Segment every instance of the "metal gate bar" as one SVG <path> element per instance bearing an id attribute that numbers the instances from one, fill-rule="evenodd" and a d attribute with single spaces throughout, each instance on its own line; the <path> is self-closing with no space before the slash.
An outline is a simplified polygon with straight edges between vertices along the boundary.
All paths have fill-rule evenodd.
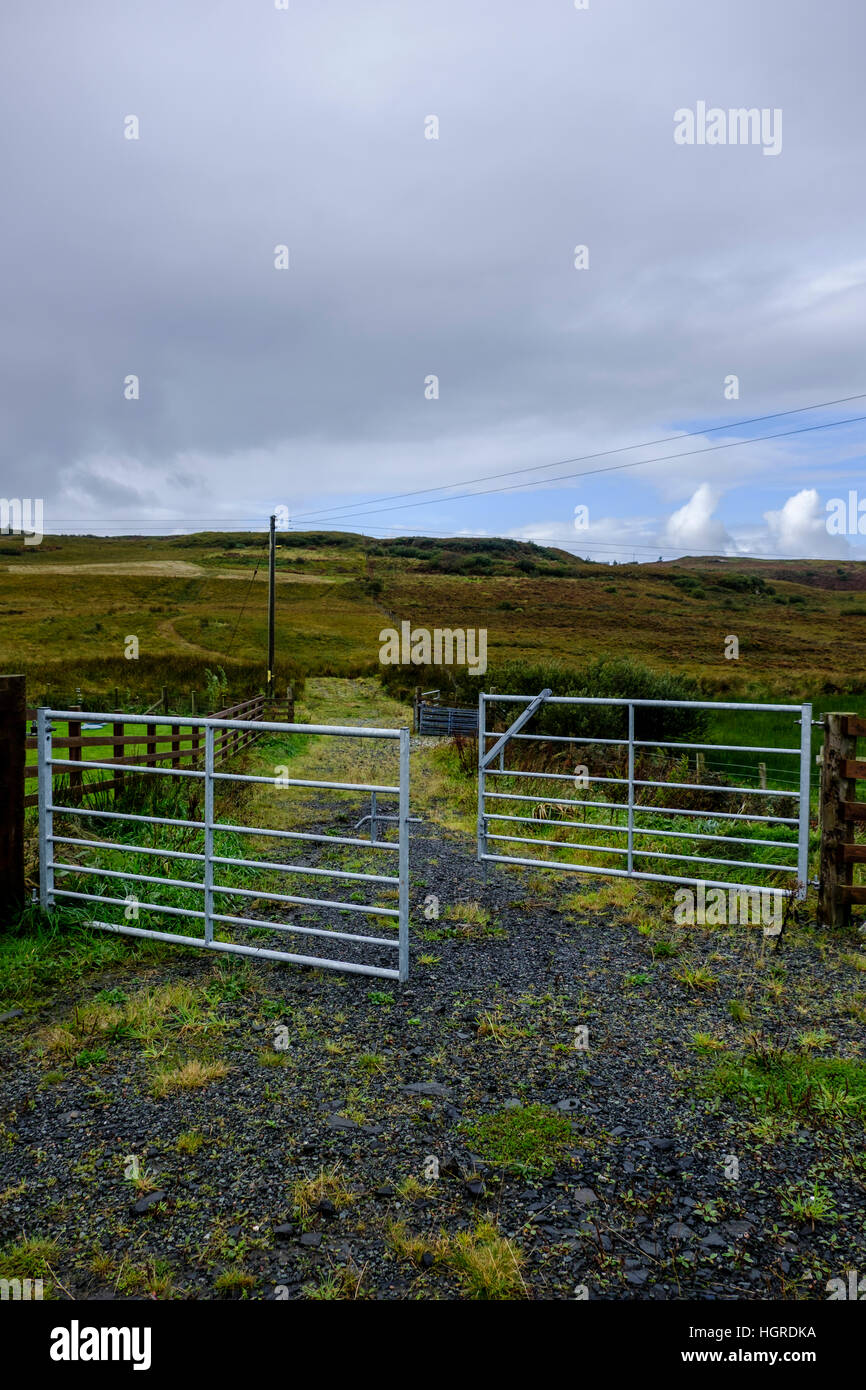
<path id="1" fill-rule="evenodd" d="M 695 702 L 593 697 L 555 697 L 547 689 L 535 697 L 481 693 L 479 700 L 478 861 L 499 862 L 526 866 L 727 888 L 756 888 L 754 884 L 652 872 L 635 867 L 638 860 L 645 859 L 749 869 L 795 875 L 797 896 L 802 899 L 807 889 L 811 730 L 812 706 L 729 702 Z M 511 739 L 581 747 L 604 745 L 628 749 L 626 777 L 584 776 L 579 785 L 612 784 L 627 787 L 627 800 L 619 802 L 487 790 L 487 777 L 574 782 L 574 774 L 507 769 L 504 756 Z M 798 746 L 736 745 L 635 738 L 635 710 L 644 707 L 672 709 L 798 714 L 801 735 Z M 635 777 L 635 750 L 642 748 L 672 749 L 688 753 L 721 752 L 784 755 L 799 759 L 799 791 L 789 791 L 698 782 L 659 781 Z M 540 825 L 539 819 L 488 809 L 491 800 L 626 812 L 625 826 L 609 821 L 556 820 L 543 823 L 626 836 L 626 847 L 551 840 L 492 832 L 490 821 Z M 537 734 L 519 732 L 536 711 L 545 705 L 620 707 L 627 712 L 628 734 L 627 738 Z M 799 804 L 797 817 L 638 804 L 637 798 L 642 788 L 702 791 L 717 794 L 791 798 Z M 759 847 L 797 849 L 797 864 L 778 864 L 640 849 L 634 841 L 657 836 L 690 841 L 706 840 Z M 684 830 L 643 828 L 635 819 L 646 814 L 693 817 L 797 827 L 797 841 L 751 839 L 740 836 L 722 836 Z M 539 845 L 548 853 L 559 849 L 626 858 L 626 867 L 616 868 L 491 852 L 491 842 Z M 487 704 L 520 704 L 527 706 L 504 732 L 487 730 Z M 779 896 L 790 889 L 760 884 L 761 891 Z M 499 768 L 490 766 L 498 754 Z"/>
<path id="2" fill-rule="evenodd" d="M 198 770 L 124 764 L 124 772 L 193 778 L 204 783 L 204 818 L 200 820 L 100 810 L 80 805 L 67 806 L 54 799 L 53 781 L 59 772 L 69 771 L 69 759 L 53 757 L 52 720 L 104 721 L 109 717 L 101 712 L 66 711 L 41 708 L 37 711 L 39 795 L 40 901 L 47 911 L 60 899 L 128 907 L 130 899 L 57 887 L 54 876 L 67 873 L 192 890 L 202 895 L 201 909 L 136 901 L 136 909 L 195 919 L 203 923 L 203 935 L 196 937 L 94 919 L 89 925 L 106 931 L 208 949 L 405 981 L 408 977 L 408 922 L 409 730 L 302 724 L 255 720 L 257 732 L 393 740 L 399 744 L 399 780 L 397 786 L 215 772 L 214 767 L 215 730 L 250 729 L 250 720 L 136 715 L 136 723 L 173 727 L 193 725 L 204 729 L 204 767 Z M 214 790 L 216 781 L 246 782 L 345 792 L 388 793 L 399 797 L 398 843 L 221 822 L 215 819 Z M 222 832 L 255 835 L 327 845 L 344 845 L 398 854 L 395 876 L 215 854 L 214 835 Z M 396 887 L 398 907 L 272 892 L 216 883 L 213 876 L 216 864 Z M 215 909 L 215 895 L 234 896 L 396 919 L 398 930 L 396 939 L 240 916 Z M 316 957 L 214 939 L 214 924 L 245 926 L 385 948 L 397 952 L 396 968 L 325 957 Z M 54 833 L 54 814 L 190 828 L 203 831 L 203 851 L 164 850 L 151 846 L 91 839 Z M 202 880 L 176 879 L 60 860 L 57 856 L 60 845 L 186 860 L 204 865 Z M 81 770 L 108 768 L 116 771 L 116 764 L 82 760 Z"/>

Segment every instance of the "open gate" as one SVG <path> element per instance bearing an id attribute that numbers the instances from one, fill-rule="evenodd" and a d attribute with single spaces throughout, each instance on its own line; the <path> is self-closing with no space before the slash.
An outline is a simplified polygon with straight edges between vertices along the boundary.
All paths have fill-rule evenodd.
<path id="1" fill-rule="evenodd" d="M 535 697 L 481 693 L 479 701 L 478 860 L 566 871 L 748 890 L 805 897 L 808 877 L 811 723 L 812 704 L 791 705 L 556 697 L 547 689 Z M 761 714 L 798 716 L 799 736 L 795 746 L 713 743 L 639 737 L 641 712 L 653 709 L 718 712 L 729 711 L 740 717 Z M 525 731 L 535 715 L 545 706 L 574 707 L 576 712 L 602 706 L 619 712 L 622 729 L 619 737 Z M 721 754 L 745 756 L 747 770 L 757 754 L 791 767 L 790 775 L 779 767 L 769 778 L 764 760 L 758 786 L 732 784 L 707 770 Z M 533 744 L 536 754 L 547 748 L 581 758 L 571 772 L 505 765 L 517 744 Z M 660 772 L 670 771 L 673 758 L 695 762 L 696 779 L 692 781 L 646 776 L 649 750 L 654 750 Z M 525 706 L 505 730 L 487 730 L 490 706 Z M 607 750 L 618 751 L 623 775 L 612 776 Z M 709 806 L 657 804 L 658 793 L 665 801 L 713 801 Z M 504 845 L 532 846 L 538 853 L 505 853 Z M 712 866 L 707 875 L 675 866 Z M 585 832 L 580 841 L 559 837 L 576 830 Z M 730 847 L 739 858 L 717 853 Z M 790 814 L 771 814 L 772 805 Z M 539 782 L 551 790 L 532 791 Z M 771 860 L 758 857 L 771 851 Z"/>
<path id="2" fill-rule="evenodd" d="M 106 931 L 206 949 L 405 981 L 408 977 L 409 730 L 310 725 L 256 720 L 254 728 L 261 733 L 380 740 L 397 748 L 397 781 L 389 785 L 290 778 L 285 767 L 274 777 L 215 770 L 215 741 L 222 731 L 251 729 L 247 720 L 136 715 L 135 723 L 147 727 L 171 729 L 173 749 L 179 749 L 184 728 L 197 749 L 204 735 L 199 767 L 136 765 L 134 758 L 77 761 L 77 772 L 106 769 L 127 778 L 137 774 L 188 779 L 203 785 L 202 816 L 172 817 L 62 802 L 62 775 L 70 770 L 70 757 L 57 758 L 52 733 L 62 721 L 111 722 L 111 714 L 41 708 L 37 711 L 39 795 L 40 895 L 43 908 L 51 910 L 60 899 L 112 908 L 114 920 L 95 915 L 89 925 Z M 216 818 L 215 793 L 221 783 L 257 783 L 395 798 L 396 840 L 245 825 Z M 320 863 L 281 861 L 227 853 L 237 839 L 260 836 L 319 856 Z M 276 891 L 272 881 L 283 873 L 337 886 L 348 885 L 354 897 L 325 897 Z M 298 936 L 331 946 L 331 954 L 311 955 L 237 940 L 239 934 Z M 256 905 L 262 903 L 306 909 L 316 924 L 243 914 L 230 908 L 232 898 Z M 112 826 L 150 828 L 148 843 L 80 834 L 78 818 Z M 378 855 L 397 872 L 377 873 L 333 867 L 326 857 L 346 852 Z M 371 919 L 396 928 L 396 936 L 341 930 L 333 924 L 344 914 L 349 921 Z M 165 916 L 199 928 L 197 935 L 129 924 L 143 913 L 149 918 Z M 160 826 L 191 831 L 190 847 L 171 848 L 153 843 Z M 138 872 L 139 855 L 147 862 L 171 863 L 183 877 Z M 356 902 L 361 887 L 389 899 L 385 902 Z M 96 882 L 92 889 L 62 887 L 68 876 Z M 95 891 L 106 881 L 128 891 L 125 897 Z M 167 890 L 188 901 L 150 901 Z M 250 886 L 256 873 L 266 875 L 266 887 Z M 138 884 L 145 886 L 149 900 L 138 900 Z M 60 858 L 64 852 L 79 856 L 74 860 Z M 380 957 L 397 963 L 383 966 Z"/>

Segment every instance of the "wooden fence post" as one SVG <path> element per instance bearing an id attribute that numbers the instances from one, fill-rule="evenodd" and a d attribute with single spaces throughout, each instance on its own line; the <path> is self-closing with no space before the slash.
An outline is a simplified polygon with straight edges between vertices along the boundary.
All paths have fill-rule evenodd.
<path id="1" fill-rule="evenodd" d="M 767 766 L 766 762 L 759 762 L 758 767 L 759 786 L 760 790 L 767 791 Z"/>
<path id="2" fill-rule="evenodd" d="M 83 758 L 83 749 L 80 743 L 82 732 L 82 725 L 80 720 L 68 722 L 68 732 L 70 743 L 68 750 L 70 804 L 82 801 L 83 791 L 83 780 L 81 768 L 74 765 L 81 763 Z M 73 740 L 78 740 L 78 746 L 73 746 Z"/>
<path id="3" fill-rule="evenodd" d="M 117 760 L 119 764 L 125 755 L 124 731 L 125 727 L 124 721 L 112 723 L 112 738 L 121 742 L 115 742 L 112 753 L 112 760 Z M 116 801 L 119 792 L 124 788 L 124 774 L 120 766 L 114 775 L 115 779 L 114 796 Z"/>
<path id="4" fill-rule="evenodd" d="M 0 801 L 6 821 L 5 832 L 0 838 L 0 926 L 25 904 L 24 851 L 24 800 L 26 717 L 26 678 L 22 675 L 0 676 Z"/>
<path id="5" fill-rule="evenodd" d="M 852 783 L 846 773 L 846 765 L 853 757 L 856 750 L 856 739 L 846 732 L 847 715 L 840 713 L 825 714 L 823 755 L 821 765 L 821 848 L 819 906 L 819 924 L 832 928 L 845 927 L 850 920 L 850 901 L 844 901 L 843 889 L 851 880 L 854 862 L 845 858 L 845 846 L 854 842 L 854 821 L 846 814 L 846 806 L 853 804 Z"/>

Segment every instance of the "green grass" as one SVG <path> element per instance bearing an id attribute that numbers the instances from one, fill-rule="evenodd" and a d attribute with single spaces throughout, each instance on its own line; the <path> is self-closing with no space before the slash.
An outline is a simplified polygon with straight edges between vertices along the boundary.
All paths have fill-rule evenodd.
<path id="1" fill-rule="evenodd" d="M 502 1110 L 461 1127 L 473 1148 L 484 1161 L 512 1172 L 550 1174 L 565 1155 L 572 1141 L 571 1123 L 567 1118 L 540 1105 L 533 1105 Z"/>
<path id="2" fill-rule="evenodd" d="M 571 663 L 577 648 L 590 660 L 609 651 L 611 630 L 633 659 L 702 679 L 709 695 L 799 700 L 812 693 L 819 702 L 838 687 L 840 671 L 857 669 L 852 656 L 866 631 L 860 587 L 862 565 L 817 561 L 682 560 L 670 564 L 618 565 L 615 585 L 608 565 L 588 562 L 554 548 L 492 538 L 370 540 L 347 533 L 280 534 L 277 555 L 277 685 L 307 673 L 346 676 L 376 673 L 383 607 L 425 627 L 453 627 L 455 611 L 464 627 L 487 628 L 490 665 L 509 659 Z M 0 565 L 0 666 L 26 672 L 34 704 L 50 684 L 50 704 L 68 709 L 80 685 L 85 706 L 98 709 L 118 686 L 125 707 L 150 705 L 167 683 L 174 706 L 187 709 L 190 688 L 204 695 L 204 670 L 223 666 L 230 681 L 228 700 L 241 699 L 262 682 L 266 644 L 266 571 L 262 533 L 203 534 L 171 537 L 46 536 L 39 548 L 8 541 Z M 760 742 L 797 744 L 789 717 L 784 715 Z M 741 638 L 741 660 L 725 661 L 722 634 L 734 631 Z M 864 683 L 860 677 L 843 704 L 862 713 Z M 124 660 L 124 640 L 131 633 L 140 639 L 140 660 Z M 788 769 L 789 759 L 767 760 L 771 777 Z M 729 743 L 741 743 L 742 733 L 731 720 Z M 251 597 L 247 591 L 257 563 L 260 567 Z"/>
<path id="3" fill-rule="evenodd" d="M 719 1058 L 703 1082 L 703 1090 L 749 1105 L 756 1110 L 795 1115 L 805 1121 L 819 1124 L 848 1119 L 866 1120 L 866 1063 L 842 1058 L 817 1058 L 804 1053 L 776 1049 L 756 1050 L 744 1056 Z"/>
<path id="4" fill-rule="evenodd" d="M 46 1002 L 65 993 L 84 978 L 122 963 L 129 965 L 153 964 L 166 959 L 170 948 L 157 942 L 120 937 L 88 928 L 86 915 L 80 911 L 64 908 L 45 916 L 28 909 L 23 919 L 24 925 L 21 931 L 0 933 L 0 1003 L 4 1008 L 32 1006 L 35 1002 Z"/>
<path id="5" fill-rule="evenodd" d="M 55 1240 L 32 1237 L 19 1242 L 7 1245 L 0 1250 L 0 1278 L 36 1278 L 51 1275 L 50 1265 L 52 1261 L 56 1261 L 60 1254 L 60 1248 Z"/>

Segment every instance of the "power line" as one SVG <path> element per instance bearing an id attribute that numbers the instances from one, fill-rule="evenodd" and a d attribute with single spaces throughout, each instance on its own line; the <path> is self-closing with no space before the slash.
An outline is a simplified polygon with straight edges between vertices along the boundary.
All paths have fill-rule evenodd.
<path id="1" fill-rule="evenodd" d="M 436 492 L 446 491 L 453 487 L 469 486 L 475 483 L 582 462 L 610 456 L 640 448 L 654 447 L 669 442 L 708 435 L 723 430 L 733 430 L 785 416 L 866 398 L 866 393 L 859 393 L 854 395 L 761 416 L 670 436 L 635 444 L 540 465 L 529 466 L 498 473 L 482 475 L 476 478 L 459 480 L 454 483 L 431 488 L 417 489 L 372 499 L 362 502 L 299 513 L 294 518 L 322 516 L 337 512 L 341 513 L 358 507 Z"/>
<path id="2" fill-rule="evenodd" d="M 545 484 L 571 480 L 577 478 L 617 471 L 729 449 L 855 423 L 866 421 L 866 415 L 849 418 L 743 440 L 736 440 L 709 447 L 615 465 L 610 467 L 585 470 L 544 480 Z M 355 517 L 431 505 L 437 502 L 451 503 L 456 500 L 507 492 L 538 485 L 533 481 L 459 494 L 445 498 L 436 498 L 402 504 L 398 506 L 380 508 L 374 507 L 366 511 L 357 511 L 338 516 L 334 520 L 350 520 Z"/>
<path id="3" fill-rule="evenodd" d="M 502 536 L 495 533 L 483 535 L 472 534 L 460 535 L 451 530 L 438 530 L 427 527 L 418 528 L 410 532 L 405 527 L 382 524 L 367 524 L 364 530 L 357 532 L 349 527 L 350 518 L 346 518 L 346 525 L 331 522 L 321 534 L 354 534 L 374 540 L 390 538 L 382 533 L 394 532 L 408 540 L 415 538 L 440 538 L 458 540 L 481 540 L 500 539 L 520 541 L 537 546 L 562 550 L 580 556 L 596 552 L 625 552 L 639 550 L 648 554 L 668 554 L 672 556 L 695 555 L 719 556 L 724 559 L 774 562 L 810 558 L 800 555 L 759 554 L 740 550 L 721 555 L 717 547 L 688 546 L 658 542 L 652 544 L 635 542 L 627 535 L 621 543 L 612 540 L 581 543 L 571 543 L 553 536 L 547 538 L 517 534 Z M 188 535 L 195 524 L 201 525 L 201 519 L 177 519 L 167 525 L 183 521 Z M 201 577 L 209 581 L 228 577 L 217 571 L 208 571 Z M 128 523 L 89 519 L 89 524 L 120 526 Z M 247 519 L 235 519 L 234 526 L 239 528 Z M 123 539 L 125 536 L 106 536 L 99 539 Z M 848 563 L 863 563 L 854 557 L 843 562 Z M 280 531 L 277 536 L 292 536 L 292 532 Z M 232 519 L 223 518 L 223 526 Z M 171 541 L 175 536 L 161 537 Z"/>

